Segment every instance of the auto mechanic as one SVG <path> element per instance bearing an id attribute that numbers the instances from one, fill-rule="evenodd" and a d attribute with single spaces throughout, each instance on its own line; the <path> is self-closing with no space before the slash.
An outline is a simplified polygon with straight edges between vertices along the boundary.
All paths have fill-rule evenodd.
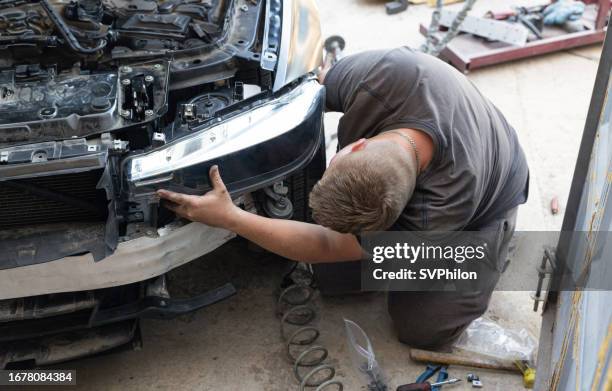
<path id="1" fill-rule="evenodd" d="M 476 292 L 452 292 L 392 291 L 388 293 L 388 309 L 400 341 L 414 347 L 431 349 L 442 348 L 451 344 L 471 322 L 486 311 L 491 295 L 503 269 L 515 225 L 517 206 L 527 201 L 529 172 L 525 156 L 515 131 L 502 114 L 464 75 L 439 59 L 406 47 L 389 50 L 368 51 L 343 58 L 331 67 L 323 67 L 318 80 L 325 85 L 327 111 L 343 112 L 338 128 L 338 151 L 321 179 L 312 190 L 309 202 L 315 224 L 268 218 L 249 213 L 234 205 L 216 166 L 209 170 L 214 189 L 202 196 L 185 195 L 159 189 L 159 196 L 171 202 L 168 207 L 180 216 L 212 226 L 228 229 L 270 251 L 283 257 L 312 264 L 318 287 L 325 296 L 359 292 L 361 288 L 361 260 L 364 254 L 358 237 L 365 232 L 390 230 L 399 231 L 488 231 L 495 239 L 489 255 L 492 266 L 484 289 Z"/>

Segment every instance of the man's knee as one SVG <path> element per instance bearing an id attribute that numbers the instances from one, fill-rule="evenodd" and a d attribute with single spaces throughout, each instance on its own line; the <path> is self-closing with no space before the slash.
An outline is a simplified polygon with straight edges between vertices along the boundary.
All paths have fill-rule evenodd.
<path id="1" fill-rule="evenodd" d="M 388 302 L 388 310 L 398 334 L 398 340 L 412 347 L 426 349 L 443 349 L 451 346 L 470 323 L 486 311 L 491 293 L 476 295 L 463 295 L 457 292 L 390 292 Z"/>
<path id="2" fill-rule="evenodd" d="M 469 324 L 469 322 L 458 327 L 446 328 L 438 321 L 434 319 L 423 319 L 415 318 L 411 320 L 407 320 L 404 316 L 394 316 L 392 313 L 391 317 L 397 332 L 399 341 L 409 346 L 414 348 L 435 350 L 448 348 L 453 344 L 463 331 Z"/>

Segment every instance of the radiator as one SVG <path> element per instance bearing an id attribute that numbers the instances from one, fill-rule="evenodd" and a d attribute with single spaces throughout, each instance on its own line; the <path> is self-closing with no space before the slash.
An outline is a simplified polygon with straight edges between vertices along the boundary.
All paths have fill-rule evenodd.
<path id="1" fill-rule="evenodd" d="M 0 230 L 49 223 L 105 221 L 107 214 L 107 203 L 105 191 L 95 188 L 103 170 L 93 170 L 87 172 L 14 180 L 0 183 Z"/>

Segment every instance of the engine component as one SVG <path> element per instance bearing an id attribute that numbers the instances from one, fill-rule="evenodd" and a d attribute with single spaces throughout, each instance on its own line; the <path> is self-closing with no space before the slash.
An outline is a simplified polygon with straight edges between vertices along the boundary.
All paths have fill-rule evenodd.
<path id="1" fill-rule="evenodd" d="M 57 0 L 3 0 L 0 7 L 0 69 L 6 63 L 37 57 L 44 60 L 45 48 L 60 47 L 69 49 L 66 53 L 52 52 L 50 56 L 65 59 L 72 56 L 74 62 L 84 57 L 105 58 L 130 55 L 151 57 L 151 53 L 162 54 L 166 51 L 188 49 L 205 45 L 220 37 L 225 20 L 222 16 L 230 2 L 226 0 L 72 0 L 66 3 Z"/>
<path id="2" fill-rule="evenodd" d="M 270 217 L 280 219 L 290 219 L 293 214 L 293 206 L 290 199 L 287 196 L 289 188 L 282 183 L 282 182 L 276 182 L 273 186 L 264 188 L 265 200 L 263 207 L 266 214 Z"/>
<path id="3" fill-rule="evenodd" d="M 126 75 L 121 81 L 123 96 L 121 115 L 125 118 L 136 121 L 142 121 L 148 117 L 152 117 L 154 113 L 154 103 L 153 90 L 154 76 L 149 74 L 138 73 Z"/>
<path id="4" fill-rule="evenodd" d="M 215 115 L 218 111 L 229 105 L 231 102 L 229 98 L 221 93 L 214 93 L 210 94 L 207 94 L 194 100 L 191 102 L 196 109 L 199 118 L 204 119 L 208 119 Z"/>
<path id="5" fill-rule="evenodd" d="M 181 104 L 178 111 L 179 113 L 180 124 L 187 124 L 190 129 L 198 124 L 213 118 L 220 110 L 221 110 L 238 100 L 239 99 L 232 99 L 233 92 L 228 89 L 219 89 L 219 90 L 195 97 L 185 104 Z"/>
<path id="6" fill-rule="evenodd" d="M 47 13 L 48 18 L 52 21 L 72 50 L 79 53 L 86 54 L 90 54 L 95 53 L 105 48 L 107 44 L 107 39 L 100 39 L 95 47 L 86 47 L 82 46 L 79 40 L 75 36 L 69 26 L 65 22 L 61 16 L 54 7 L 54 6 L 50 4 L 48 0 L 39 0 L 41 5 Z"/>
<path id="7" fill-rule="evenodd" d="M 109 73 L 103 73 L 95 75 L 61 76 L 55 76 L 53 70 L 43 70 L 37 65 L 17 66 L 14 70 L 0 72 L 0 87 L 2 91 L 0 98 L 0 125 L 14 123 L 36 121 L 43 119 L 64 118 L 72 115 L 85 116 L 99 113 L 111 107 L 117 98 L 116 83 L 116 75 Z M 0 143 L 15 140 L 18 132 L 0 135 Z"/>
<path id="8" fill-rule="evenodd" d="M 154 147 L 158 147 L 164 145 L 166 142 L 166 137 L 164 133 L 156 132 L 154 132 L 152 138 L 152 146 Z"/>
<path id="9" fill-rule="evenodd" d="M 65 139 L 110 131 L 131 123 L 148 122 L 165 112 L 168 86 L 167 62 L 149 62 L 120 68 L 118 72 L 103 72 L 92 74 L 78 70 L 56 74 L 56 68 L 43 69 L 38 64 L 17 66 L 14 70 L 0 71 L 0 146 L 28 140 L 44 141 L 48 140 Z M 119 78 L 121 87 L 117 88 Z"/>
<path id="10" fill-rule="evenodd" d="M 190 23 L 191 17 L 183 15 L 175 15 L 155 14 L 151 15 L 143 14 L 137 14 L 131 16 L 121 27 L 120 31 L 126 33 L 134 33 L 132 34 L 145 33 L 150 36 L 182 39 L 184 38 Z"/>
<path id="11" fill-rule="evenodd" d="M 238 81 L 234 83 L 233 98 L 234 101 L 240 101 L 244 99 L 245 93 L 244 83 Z"/>
<path id="12" fill-rule="evenodd" d="M 124 18 L 134 13 L 151 13 L 155 12 L 158 7 L 156 1 L 128 0 L 103 0 L 105 8 L 106 9 L 117 18 Z"/>
<path id="13" fill-rule="evenodd" d="M 188 103 L 190 104 L 185 104 L 181 105 L 180 115 L 183 123 L 196 119 L 197 113 L 197 106 L 192 103 Z"/>
<path id="14" fill-rule="evenodd" d="M 92 21 L 101 22 L 104 15 L 104 8 L 101 0 L 72 0 L 64 9 L 64 13 L 67 19 L 77 21 Z"/>
<path id="15" fill-rule="evenodd" d="M 17 3 L 12 4 L 8 3 L 8 7 L 4 7 L 0 6 L 0 44 L 10 44 L 14 45 L 21 44 L 31 44 L 39 41 L 41 44 L 53 41 L 57 42 L 57 38 L 53 34 L 53 23 L 46 17 L 46 13 L 40 5 L 33 3 L 24 4 L 17 7 Z"/>
<path id="16" fill-rule="evenodd" d="M 34 20 L 40 20 L 41 18 L 38 10 L 35 9 L 31 10 L 30 16 L 28 18 L 28 11 L 14 8 L 11 8 L 0 11 L 0 15 L 2 22 L 2 26 L 4 30 L 15 35 L 24 34 L 42 34 L 44 27 L 32 21 L 29 21 L 30 18 L 34 17 Z"/>

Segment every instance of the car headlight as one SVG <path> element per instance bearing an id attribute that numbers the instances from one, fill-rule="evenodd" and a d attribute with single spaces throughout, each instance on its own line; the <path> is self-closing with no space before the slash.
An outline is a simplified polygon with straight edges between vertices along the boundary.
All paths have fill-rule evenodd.
<path id="1" fill-rule="evenodd" d="M 227 156 L 279 137 L 302 125 L 305 119 L 322 111 L 323 89 L 316 80 L 307 80 L 291 90 L 225 121 L 191 134 L 150 152 L 129 157 L 125 162 L 127 180 L 134 187 L 148 186 L 153 184 L 167 182 L 172 179 L 172 175 L 176 171 L 211 161 L 220 157 Z"/>
<path id="2" fill-rule="evenodd" d="M 323 46 L 319 12 L 315 0 L 284 0 L 282 4 L 282 24 L 281 41 L 277 65 L 276 76 L 273 89 L 277 90 L 307 73 L 315 70 L 322 64 L 322 54 Z"/>

